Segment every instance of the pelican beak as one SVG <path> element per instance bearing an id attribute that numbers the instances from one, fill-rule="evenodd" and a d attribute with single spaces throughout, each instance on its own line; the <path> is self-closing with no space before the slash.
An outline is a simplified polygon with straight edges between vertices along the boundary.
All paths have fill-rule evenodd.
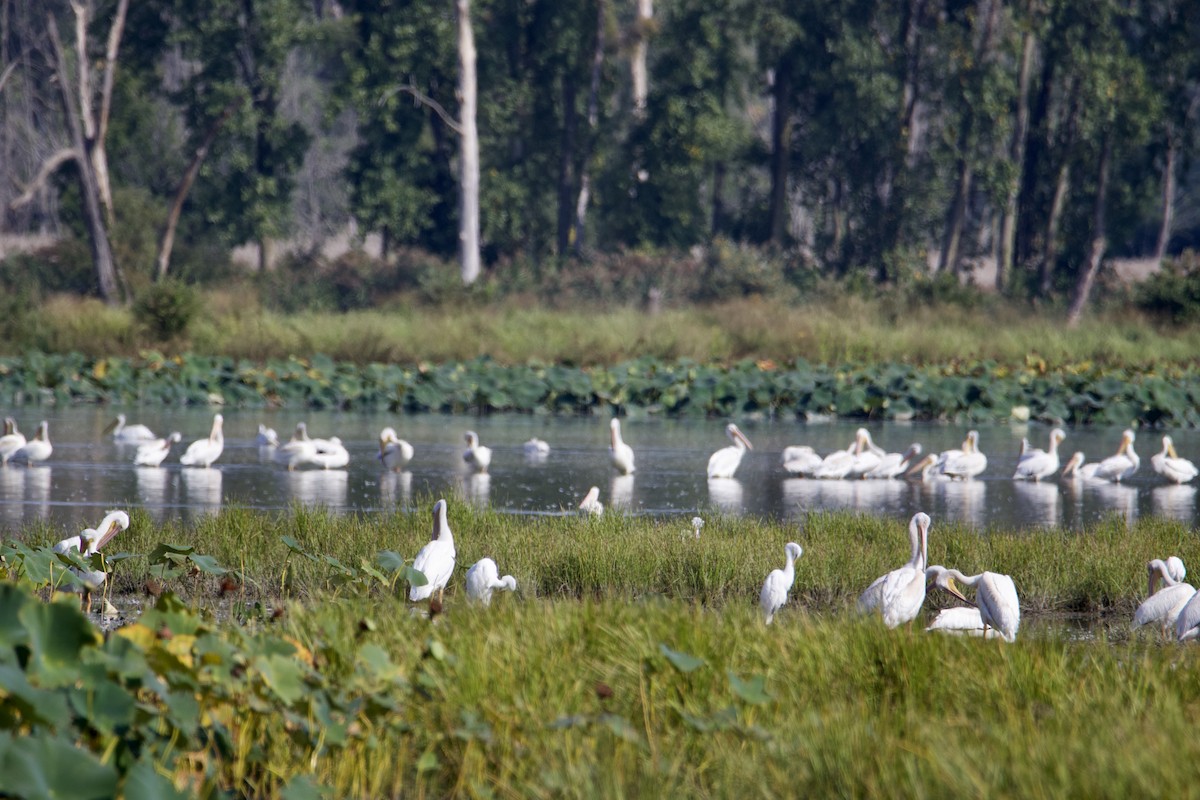
<path id="1" fill-rule="evenodd" d="M 1167 447 L 1169 457 L 1174 458 L 1178 458 L 1178 456 L 1173 443 Z"/>
<path id="2" fill-rule="evenodd" d="M 956 586 L 952 577 L 947 579 L 946 584 L 942 587 L 952 595 L 965 603 L 972 605 L 971 601 L 966 598 Z"/>
<path id="3" fill-rule="evenodd" d="M 116 427 L 119 421 L 120 420 L 115 419 L 107 425 L 101 432 L 101 435 L 106 435 L 112 432 Z"/>
<path id="4" fill-rule="evenodd" d="M 118 523 L 114 521 L 104 533 L 102 534 L 97 543 L 96 549 L 99 550 L 122 529 Z"/>

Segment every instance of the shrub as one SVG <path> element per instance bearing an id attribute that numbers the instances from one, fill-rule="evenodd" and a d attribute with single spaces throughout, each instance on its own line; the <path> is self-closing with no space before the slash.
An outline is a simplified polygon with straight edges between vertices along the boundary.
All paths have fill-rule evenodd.
<path id="1" fill-rule="evenodd" d="M 1177 323 L 1181 323 L 1200 319 L 1200 254 L 1195 251 L 1187 251 L 1175 259 L 1164 261 L 1161 269 L 1144 281 L 1135 293 L 1136 303 L 1142 310 L 1159 318 Z"/>
<path id="2" fill-rule="evenodd" d="M 152 336 L 161 341 L 169 340 L 183 333 L 199 310 L 200 302 L 196 292 L 185 284 L 169 280 L 150 285 L 137 298 L 133 308 L 135 320 L 149 331 Z"/>

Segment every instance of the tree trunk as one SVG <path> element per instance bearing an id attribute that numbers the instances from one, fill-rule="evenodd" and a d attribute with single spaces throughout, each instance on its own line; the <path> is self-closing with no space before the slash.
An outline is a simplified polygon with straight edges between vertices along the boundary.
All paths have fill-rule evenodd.
<path id="1" fill-rule="evenodd" d="M 92 156 L 93 163 L 95 167 L 100 197 L 104 205 L 110 226 L 116 223 L 106 153 L 106 140 L 109 123 L 118 54 L 130 0 L 119 0 L 115 16 L 109 32 L 104 65 L 104 75 L 100 100 L 100 109 L 96 126 Z M 78 5 L 73 4 L 82 24 L 82 18 Z M 84 113 L 90 118 L 90 100 Z"/>
<path id="2" fill-rule="evenodd" d="M 1071 327 L 1077 325 L 1087 304 L 1089 296 L 1097 274 L 1102 263 L 1106 248 L 1106 199 L 1113 145 L 1111 130 L 1105 135 L 1098 171 L 1096 196 L 1093 212 L 1093 230 L 1085 266 L 1077 284 L 1075 295 L 1068 313 L 1067 324 Z"/>
<path id="3" fill-rule="evenodd" d="M 1058 243 L 1058 233 L 1067 193 L 1070 183 L 1070 161 L 1064 156 L 1057 173 L 1054 193 L 1046 223 L 1043 246 L 1039 268 L 1038 296 L 1043 299 L 1049 298 L 1053 285 L 1053 273 L 1057 257 Z"/>
<path id="4" fill-rule="evenodd" d="M 1022 170 L 1025 165 L 1025 150 L 1028 133 L 1030 112 L 1028 99 L 1036 41 L 1031 31 L 1027 30 L 1023 36 L 1022 55 L 1018 79 L 1017 105 L 1015 122 L 1010 149 L 1010 159 L 1016 170 L 1009 183 L 1001 224 L 1000 240 L 996 271 L 996 290 L 1002 293 L 1007 287 L 1014 267 L 1018 209 L 1018 201 L 1022 184 Z"/>
<path id="5" fill-rule="evenodd" d="M 1173 136 L 1169 136 L 1162 179 L 1162 197 L 1161 202 L 1162 218 L 1157 238 L 1154 254 L 1155 261 L 1161 264 L 1165 256 L 1172 232 L 1176 183 L 1177 144 Z"/>
<path id="6" fill-rule="evenodd" d="M 597 0 L 596 38 L 592 61 L 587 111 L 588 132 L 580 169 L 580 188 L 576 204 L 573 237 L 574 250 L 577 254 L 581 252 L 584 245 L 587 212 L 590 196 L 590 173 L 589 166 L 598 123 L 600 81 L 604 58 L 606 0 Z"/>
<path id="7" fill-rule="evenodd" d="M 455 0 L 457 13 L 458 45 L 460 64 L 460 109 L 459 121 L 461 129 L 460 220 L 461 276 L 464 285 L 471 285 L 478 279 L 481 269 L 479 191 L 480 187 L 478 134 L 476 118 L 477 91 L 476 72 L 476 52 L 471 24 L 469 0 Z"/>
<path id="8" fill-rule="evenodd" d="M 633 90 L 634 116 L 639 120 L 644 118 L 648 96 L 648 83 L 647 62 L 650 21 L 653 16 L 653 0 L 636 0 L 636 39 L 632 57 L 631 67 Z"/>
<path id="9" fill-rule="evenodd" d="M 59 35 L 56 21 L 51 13 L 47 18 L 47 27 L 53 49 L 60 94 L 71 135 L 72 142 L 77 155 L 75 159 L 80 191 L 84 206 L 84 221 L 88 231 L 90 247 L 101 297 L 109 305 L 115 306 L 121 302 L 119 283 L 99 194 L 93 163 L 89 155 L 89 145 L 85 139 L 79 113 L 71 97 L 71 85 L 68 74 L 66 58 Z"/>
<path id="10" fill-rule="evenodd" d="M 724 221 L 723 193 L 726 173 L 726 165 L 724 161 L 717 161 L 713 167 L 712 200 L 710 230 L 710 237 L 715 237 L 720 234 Z"/>
<path id="11" fill-rule="evenodd" d="M 956 183 L 956 189 L 949 213 L 938 266 L 939 271 L 951 271 L 957 274 L 961 253 L 961 240 L 966 216 L 966 212 L 973 179 L 973 167 L 969 158 L 963 156 L 959 163 L 959 177 Z"/>
<path id="12" fill-rule="evenodd" d="M 792 93 L 792 61 L 789 54 L 785 54 L 780 60 L 774 72 L 771 88 L 773 110 L 771 136 L 771 191 L 769 211 L 769 238 L 772 243 L 783 244 L 787 231 L 788 212 L 787 199 L 792 133 L 791 97 Z"/>
<path id="13" fill-rule="evenodd" d="M 565 257 L 571 244 L 570 240 L 574 211 L 572 202 L 573 186 L 573 166 L 575 162 L 576 132 L 576 98 L 575 77 L 567 70 L 562 76 L 563 126 L 560 149 L 560 163 L 558 181 L 558 186 L 556 238 L 557 252 L 560 258 Z"/>

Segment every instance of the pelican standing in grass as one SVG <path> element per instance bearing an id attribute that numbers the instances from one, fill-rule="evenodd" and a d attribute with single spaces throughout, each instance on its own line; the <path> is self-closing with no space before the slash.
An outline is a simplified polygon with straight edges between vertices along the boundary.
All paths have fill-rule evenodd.
<path id="1" fill-rule="evenodd" d="M 447 584 L 452 575 L 456 559 L 455 543 L 447 518 L 447 502 L 441 498 L 432 509 L 433 527 L 431 540 L 419 552 L 413 562 L 413 568 L 419 571 L 425 576 L 427 583 L 420 586 L 412 585 L 409 594 L 410 601 L 418 601 L 430 598 L 436 590 L 440 603 Z"/>
<path id="2" fill-rule="evenodd" d="M 752 444 L 734 423 L 729 423 L 725 429 L 726 434 L 734 444 L 729 447 L 719 449 L 710 456 L 707 467 L 707 475 L 708 479 L 719 478 L 732 478 L 736 471 L 746 451 L 754 449 Z"/>
<path id="3" fill-rule="evenodd" d="M 121 444 L 134 444 L 152 441 L 159 438 L 144 424 L 127 424 L 125 414 L 118 414 L 115 420 L 105 429 L 104 433 L 111 431 L 114 442 Z"/>
<path id="4" fill-rule="evenodd" d="M 36 435 L 13 454 L 12 458 L 30 465 L 47 460 L 53 452 L 53 447 L 48 434 L 48 422 L 44 420 L 39 423 Z"/>
<path id="5" fill-rule="evenodd" d="M 108 513 L 97 528 L 86 528 L 80 535 L 67 538 L 55 544 L 53 548 L 56 553 L 65 553 L 71 550 L 78 551 L 84 559 L 88 559 L 97 552 L 119 532 L 128 529 L 130 522 L 127 512 L 117 510 Z M 102 587 L 107 578 L 107 572 L 103 570 L 83 570 L 71 566 L 70 571 L 82 585 L 73 589 L 82 591 L 82 602 L 86 611 L 91 612 L 91 592 Z"/>
<path id="6" fill-rule="evenodd" d="M 223 418 L 222 414 L 215 414 L 210 434 L 206 439 L 197 440 L 190 444 L 186 452 L 180 459 L 180 463 L 186 466 L 200 466 L 208 468 L 219 458 L 223 451 L 224 446 L 223 427 Z"/>
<path id="7" fill-rule="evenodd" d="M 6 464 L 12 456 L 26 444 L 26 437 L 20 433 L 13 418 L 7 416 L 4 421 L 5 430 L 4 435 L 0 437 L 0 465 Z"/>
<path id="8" fill-rule="evenodd" d="M 1133 429 L 1125 429 L 1117 453 L 1099 462 L 1093 474 L 1096 479 L 1112 482 L 1120 482 L 1132 476 L 1140 466 L 1140 458 L 1134 450 L 1135 435 Z"/>
<path id="9" fill-rule="evenodd" d="M 581 515 L 590 516 L 601 516 L 604 510 L 603 506 L 599 499 L 600 489 L 596 486 L 592 486 L 578 506 L 578 510 Z"/>
<path id="10" fill-rule="evenodd" d="M 386 470 L 393 471 L 402 471 L 413 458 L 414 452 L 412 445 L 405 440 L 399 438 L 395 430 L 389 426 L 381 431 L 379 438 L 379 453 L 378 458 Z"/>
<path id="11" fill-rule="evenodd" d="M 182 435 L 178 432 L 174 432 L 165 438 L 142 444 L 138 447 L 134 460 L 134 465 L 145 466 L 160 466 L 169 453 L 171 448 L 174 443 L 181 441 Z"/>
<path id="12" fill-rule="evenodd" d="M 781 455 L 781 463 L 785 471 L 791 474 L 802 475 L 810 475 L 822 463 L 823 459 L 812 447 L 806 445 L 786 446 Z"/>
<path id="13" fill-rule="evenodd" d="M 925 578 L 932 579 L 936 586 L 950 593 L 964 602 L 970 603 L 955 586 L 955 580 L 964 585 L 974 587 L 976 591 L 974 605 L 978 609 L 983 626 L 983 636 L 987 636 L 988 628 L 992 628 L 1007 642 L 1014 642 L 1019 627 L 1020 611 L 1018 596 L 1012 578 L 1008 575 L 986 571 L 972 576 L 965 576 L 960 571 L 939 566 L 931 566 L 925 572 Z"/>
<path id="14" fill-rule="evenodd" d="M 1048 449 L 1024 449 L 1020 456 L 1013 476 L 1013 480 L 1025 480 L 1040 481 L 1051 476 L 1059 469 L 1060 461 L 1058 450 L 1058 446 L 1065 438 L 1065 432 L 1060 428 L 1055 428 L 1050 432 Z"/>
<path id="15" fill-rule="evenodd" d="M 1180 559 L 1173 556 L 1167 561 L 1155 559 L 1147 563 L 1148 583 L 1148 597 L 1136 609 L 1131 627 L 1136 628 L 1157 622 L 1164 636 L 1174 629 L 1181 613 L 1196 592 L 1193 586 L 1182 581 L 1186 573 Z M 1163 588 L 1157 589 L 1159 581 L 1163 582 Z"/>
<path id="16" fill-rule="evenodd" d="M 1192 461 L 1178 456 L 1170 436 L 1162 436 L 1163 450 L 1159 453 L 1151 457 L 1151 463 L 1155 472 L 1173 482 L 1178 484 L 1187 483 L 1194 479 L 1200 472 Z"/>
<path id="17" fill-rule="evenodd" d="M 785 556 L 786 560 L 784 568 L 772 570 L 767 576 L 760 593 L 759 604 L 764 616 L 764 624 L 771 625 L 774 616 L 787 602 L 789 593 L 794 582 L 794 564 L 801 556 L 803 551 L 800 545 L 794 542 L 788 542 L 785 546 Z"/>
<path id="18" fill-rule="evenodd" d="M 620 420 L 614 417 L 610 422 L 610 458 L 612 465 L 620 474 L 627 475 L 633 473 L 635 470 L 633 449 L 622 440 Z"/>
<path id="19" fill-rule="evenodd" d="M 926 589 L 925 566 L 927 562 L 927 542 L 931 519 L 925 512 L 919 512 L 911 518 L 908 528 L 911 548 L 911 558 L 906 564 L 879 577 L 863 592 L 858 601 L 858 611 L 865 613 L 878 612 L 887 626 L 893 628 L 915 619 L 925 599 Z"/>
<path id="20" fill-rule="evenodd" d="M 493 559 L 485 557 L 470 567 L 466 575 L 466 592 L 469 599 L 480 603 L 485 606 L 490 605 L 492 595 L 494 591 L 501 590 L 516 591 L 517 585 L 515 578 L 511 575 L 499 576 L 498 568 Z"/>
<path id="21" fill-rule="evenodd" d="M 467 431 L 464 435 L 467 447 L 463 454 L 463 460 L 473 469 L 478 472 L 487 472 L 492 456 L 492 449 L 479 444 L 479 438 L 475 431 Z"/>

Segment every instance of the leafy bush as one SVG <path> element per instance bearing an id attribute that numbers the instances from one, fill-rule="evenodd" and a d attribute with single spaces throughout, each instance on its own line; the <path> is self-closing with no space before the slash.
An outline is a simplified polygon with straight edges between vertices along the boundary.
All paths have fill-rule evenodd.
<path id="1" fill-rule="evenodd" d="M 195 291 L 186 285 L 178 282 L 168 280 L 151 285 L 139 295 L 134 305 L 134 315 L 137 322 L 143 326 L 156 338 L 161 341 L 169 340 L 183 333 L 199 310 L 200 301 Z"/>
<path id="2" fill-rule="evenodd" d="M 1144 281 L 1135 293 L 1136 304 L 1143 310 L 1162 319 L 1177 323 L 1189 322 L 1200 319 L 1200 254 L 1195 251 L 1187 251 L 1175 259 L 1164 261 L 1161 269 Z"/>

